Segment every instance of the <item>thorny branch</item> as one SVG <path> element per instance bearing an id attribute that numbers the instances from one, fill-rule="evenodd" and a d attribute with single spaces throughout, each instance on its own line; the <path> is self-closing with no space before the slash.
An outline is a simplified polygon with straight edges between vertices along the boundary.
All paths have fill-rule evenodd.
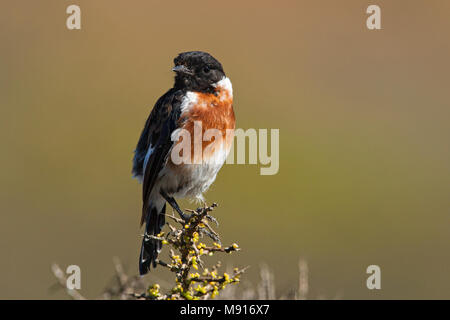
<path id="1" fill-rule="evenodd" d="M 187 224 L 181 219 L 173 215 L 166 214 L 175 224 L 166 223 L 169 231 L 151 238 L 162 241 L 169 249 L 170 262 L 156 260 L 157 264 L 175 274 L 175 285 L 167 283 L 160 279 L 156 278 L 155 273 L 150 277 L 129 276 L 118 258 L 113 259 L 115 273 L 103 293 L 98 299 L 137 299 L 144 300 L 155 299 L 159 300 L 168 299 L 207 299 L 216 297 L 220 293 L 220 299 L 306 299 L 309 292 L 308 264 L 302 258 L 299 262 L 299 272 L 298 287 L 279 296 L 275 296 L 275 285 L 274 276 L 267 266 L 262 265 L 260 270 L 261 281 L 255 288 L 244 282 L 239 294 L 236 286 L 227 286 L 228 284 L 239 283 L 239 278 L 248 268 L 230 270 L 228 273 L 219 274 L 220 261 L 208 269 L 202 257 L 213 255 L 217 253 L 230 253 L 241 250 L 235 243 L 224 248 L 221 244 L 219 235 L 207 223 L 212 222 L 218 225 L 217 220 L 208 214 L 218 205 L 214 204 L 190 212 L 192 216 Z M 52 264 L 52 271 L 58 282 L 58 286 L 65 289 L 67 293 L 72 299 L 80 300 L 87 299 L 76 290 L 67 289 L 67 276 L 57 264 Z M 210 237 L 213 241 L 213 245 L 207 245 L 199 240 L 204 236 Z M 149 278 L 160 283 L 149 286 L 146 282 Z M 164 293 L 160 292 L 161 286 L 165 288 L 173 288 Z M 200 266 L 202 272 L 190 272 L 192 268 L 197 271 Z M 341 295 L 336 295 L 334 299 L 339 299 Z"/>
<path id="2" fill-rule="evenodd" d="M 208 269 L 203 260 L 203 256 L 211 256 L 218 252 L 229 253 L 240 250 L 239 246 L 235 243 L 226 247 L 222 247 L 219 235 L 208 223 L 212 221 L 218 225 L 217 220 L 209 214 L 218 206 L 214 203 L 210 206 L 206 206 L 193 210 L 186 210 L 192 214 L 187 222 L 172 215 L 165 214 L 178 225 L 167 224 L 170 230 L 166 235 L 164 232 L 150 238 L 161 241 L 163 245 L 170 246 L 170 262 L 165 262 L 159 259 L 156 263 L 166 268 L 175 274 L 175 285 L 168 293 L 160 293 L 160 286 L 156 284 L 150 287 L 145 294 L 137 295 L 136 298 L 164 300 L 174 300 L 185 299 L 189 300 L 215 298 L 228 284 L 239 283 L 241 274 L 246 270 L 244 269 L 235 268 L 231 276 L 227 273 L 219 274 L 220 262 Z M 199 240 L 205 236 L 211 238 L 214 244 L 208 246 Z M 202 274 L 195 272 L 191 272 L 192 269 L 199 270 L 199 265 L 202 270 Z"/>
<path id="3" fill-rule="evenodd" d="M 217 253 L 230 253 L 241 250 L 236 243 L 222 248 L 219 234 L 207 222 L 213 222 L 218 225 L 217 220 L 209 214 L 218 206 L 214 203 L 210 206 L 205 205 L 197 210 L 186 210 L 192 214 L 187 222 L 173 215 L 166 214 L 175 224 L 165 223 L 169 229 L 168 233 L 162 232 L 155 236 L 149 236 L 149 238 L 161 241 L 163 245 L 169 247 L 170 262 L 166 262 L 160 259 L 156 260 L 157 264 L 167 269 L 175 275 L 175 283 L 168 292 L 162 293 L 159 284 L 154 284 L 148 287 L 144 283 L 143 278 L 136 276 L 128 276 L 118 258 L 114 258 L 115 275 L 113 279 L 115 284 L 108 287 L 100 298 L 105 299 L 117 298 L 124 299 L 169 300 L 193 300 L 214 298 L 230 284 L 239 283 L 240 277 L 247 268 L 235 268 L 231 274 L 225 273 L 219 274 L 220 262 L 208 268 L 203 260 L 204 256 L 212 256 Z M 53 264 L 52 270 L 61 287 L 66 288 L 67 277 L 57 264 Z M 85 299 L 78 291 L 67 289 L 67 293 L 74 299 Z M 212 239 L 212 245 L 207 245 L 201 241 L 205 236 Z M 196 272 L 191 272 L 193 268 Z M 153 274 L 152 279 L 156 279 Z"/>

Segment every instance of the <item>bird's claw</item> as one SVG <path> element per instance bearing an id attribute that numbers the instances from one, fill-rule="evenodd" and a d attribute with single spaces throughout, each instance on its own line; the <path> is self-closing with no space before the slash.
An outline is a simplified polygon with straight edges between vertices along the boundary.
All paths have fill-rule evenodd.
<path id="1" fill-rule="evenodd" d="M 179 214 L 181 218 L 184 222 L 186 224 L 188 224 L 193 215 L 192 213 L 188 213 L 180 212 Z"/>

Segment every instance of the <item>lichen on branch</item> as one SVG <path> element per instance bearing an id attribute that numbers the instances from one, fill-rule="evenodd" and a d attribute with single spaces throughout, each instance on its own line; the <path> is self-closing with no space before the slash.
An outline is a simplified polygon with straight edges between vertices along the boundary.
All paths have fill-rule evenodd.
<path id="1" fill-rule="evenodd" d="M 215 298 L 227 285 L 239 283 L 240 277 L 245 269 L 234 268 L 232 275 L 218 272 L 221 265 L 220 261 L 209 268 L 204 261 L 204 257 L 212 256 L 218 253 L 231 253 L 241 250 L 236 243 L 223 247 L 218 233 L 210 225 L 211 221 L 218 226 L 218 222 L 210 213 L 218 205 L 214 203 L 210 206 L 206 206 L 193 210 L 188 210 L 191 215 L 188 221 L 166 214 L 176 224 L 166 223 L 170 230 L 166 232 L 162 232 L 156 236 L 150 236 L 150 238 L 161 241 L 164 247 L 169 247 L 170 257 L 170 262 L 165 262 L 159 259 L 155 260 L 157 264 L 166 268 L 175 275 L 175 284 L 169 292 L 162 293 L 158 284 L 152 284 L 144 294 L 134 294 L 134 298 L 156 300 L 191 300 Z M 207 245 L 200 240 L 209 237 L 213 241 L 212 245 Z"/>

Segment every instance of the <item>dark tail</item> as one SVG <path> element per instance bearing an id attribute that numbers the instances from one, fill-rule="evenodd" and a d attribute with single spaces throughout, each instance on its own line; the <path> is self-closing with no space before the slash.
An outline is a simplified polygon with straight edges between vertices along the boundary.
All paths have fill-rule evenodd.
<path id="1" fill-rule="evenodd" d="M 161 250 L 162 245 L 161 241 L 156 240 L 152 239 L 148 239 L 148 235 L 156 235 L 160 233 L 165 223 L 165 214 L 166 206 L 165 203 L 160 213 L 154 206 L 150 205 L 146 217 L 146 221 L 145 234 L 142 243 L 140 255 L 139 260 L 139 269 L 140 275 L 144 275 L 150 271 L 151 266 L 156 267 L 156 261 L 158 254 Z"/>

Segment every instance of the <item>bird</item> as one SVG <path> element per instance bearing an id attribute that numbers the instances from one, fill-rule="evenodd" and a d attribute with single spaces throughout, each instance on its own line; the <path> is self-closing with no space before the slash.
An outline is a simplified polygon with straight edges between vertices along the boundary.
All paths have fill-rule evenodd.
<path id="1" fill-rule="evenodd" d="M 134 152 L 132 171 L 133 177 L 142 183 L 142 204 L 141 227 L 145 222 L 145 229 L 139 257 L 139 272 L 141 277 L 157 266 L 157 259 L 162 247 L 161 241 L 149 237 L 159 235 L 165 224 L 166 202 L 187 222 L 190 215 L 179 208 L 175 198 L 184 198 L 204 201 L 203 195 L 215 180 L 229 153 L 233 142 L 235 125 L 235 116 L 233 108 L 233 88 L 230 80 L 226 75 L 220 62 L 210 54 L 202 51 L 190 51 L 178 54 L 173 61 L 175 75 L 173 87 L 158 99 L 146 121 Z M 194 140 L 196 128 L 201 128 L 201 134 L 205 135 L 208 130 L 221 133 L 224 138 L 216 136 L 208 140 L 203 137 L 199 149 Z M 178 161 L 179 156 L 190 161 Z M 193 152 L 197 148 L 202 152 Z"/>

